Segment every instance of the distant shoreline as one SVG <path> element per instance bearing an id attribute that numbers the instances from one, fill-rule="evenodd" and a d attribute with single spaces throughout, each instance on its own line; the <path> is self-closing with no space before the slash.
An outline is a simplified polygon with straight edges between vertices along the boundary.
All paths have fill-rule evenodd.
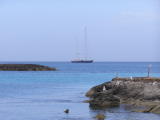
<path id="1" fill-rule="evenodd" d="M 0 71 L 55 71 L 56 69 L 57 68 L 52 68 L 47 66 L 34 64 L 0 64 Z"/>
<path id="2" fill-rule="evenodd" d="M 94 63 L 102 63 L 106 62 L 111 63 L 160 63 L 160 61 L 94 61 Z M 69 63 L 71 62 L 69 61 L 0 61 L 0 63 L 29 63 L 42 62 L 59 62 L 62 63 L 60 62 L 64 63 L 62 62 Z"/>

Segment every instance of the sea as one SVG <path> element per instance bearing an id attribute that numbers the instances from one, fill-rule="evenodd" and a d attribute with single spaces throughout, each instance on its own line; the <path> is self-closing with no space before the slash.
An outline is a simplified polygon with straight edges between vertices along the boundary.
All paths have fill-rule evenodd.
<path id="1" fill-rule="evenodd" d="M 90 88 L 96 85 L 112 80 L 115 76 L 124 77 L 136 76 L 141 77 L 147 76 L 147 69 L 148 65 L 152 64 L 151 72 L 151 76 L 156 77 L 160 77 L 160 62 L 96 62 L 87 64 L 83 63 L 57 62 L 0 62 L 1 65 L 6 63 L 15 64 L 15 63 L 22 64 L 36 64 L 45 65 L 57 68 L 57 71 L 0 71 L 0 120 L 95 120 L 95 116 L 98 114 L 103 114 L 106 116 L 106 120 L 160 120 L 160 114 L 144 113 L 140 113 L 132 112 L 129 107 L 122 105 L 120 107 L 101 109 L 96 109 L 90 108 L 88 103 L 82 102 L 89 99 L 84 95 Z M 70 110 L 69 114 L 64 113 L 65 108 Z"/>

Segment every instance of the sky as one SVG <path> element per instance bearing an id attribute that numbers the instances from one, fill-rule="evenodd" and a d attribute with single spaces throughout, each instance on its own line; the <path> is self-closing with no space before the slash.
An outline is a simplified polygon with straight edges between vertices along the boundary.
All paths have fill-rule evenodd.
<path id="1" fill-rule="evenodd" d="M 84 44 L 84 27 L 87 27 L 88 57 L 97 61 L 160 61 L 160 4 L 159 0 L 0 0 L 0 61 L 69 61 L 76 58 L 77 51 L 79 52 L 81 57 L 83 57 L 85 53 Z"/>

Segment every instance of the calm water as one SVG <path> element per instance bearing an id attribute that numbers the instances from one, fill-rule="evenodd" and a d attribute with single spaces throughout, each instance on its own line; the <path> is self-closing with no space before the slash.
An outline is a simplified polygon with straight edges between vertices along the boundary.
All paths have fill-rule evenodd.
<path id="1" fill-rule="evenodd" d="M 56 67 L 59 71 L 31 72 L 0 72 L 0 120 L 93 120 L 97 113 L 103 113 L 107 116 L 106 120 L 160 120 L 160 115 L 154 114 L 150 114 L 138 113 L 130 112 L 127 107 L 112 108 L 104 110 L 94 110 L 90 109 L 87 103 L 81 102 L 87 99 L 84 95 L 87 90 L 93 86 L 110 80 L 114 77 L 116 72 L 118 72 L 120 76 L 124 77 L 128 76 L 146 76 L 147 68 L 146 70 L 148 64 L 153 64 L 152 72 L 152 76 L 160 77 L 160 63 L 120 63 L 109 62 L 88 64 L 76 64 L 61 62 L 29 62 L 32 63 L 47 65 L 52 67 Z M 67 108 L 71 110 L 70 114 L 67 115 L 62 112 Z"/>

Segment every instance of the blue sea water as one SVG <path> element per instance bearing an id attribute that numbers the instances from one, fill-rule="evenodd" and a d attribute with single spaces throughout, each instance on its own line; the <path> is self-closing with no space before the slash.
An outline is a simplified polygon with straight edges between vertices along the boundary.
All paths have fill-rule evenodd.
<path id="1" fill-rule="evenodd" d="M 17 62 L 20 63 L 31 63 L 36 64 L 47 65 L 51 67 L 56 67 L 59 71 L 37 71 L 33 72 L 25 71 L 1 71 L 0 74 L 0 120 L 94 120 L 94 118 L 98 113 L 102 113 L 107 116 L 106 120 L 160 120 L 160 115 L 156 114 L 148 113 L 139 113 L 131 112 L 127 107 L 121 106 L 117 108 L 110 108 L 103 110 L 94 110 L 89 107 L 88 103 L 83 103 L 83 101 L 89 99 L 85 97 L 85 93 L 92 87 L 94 86 L 110 80 L 117 74 L 122 77 L 137 76 L 147 76 L 147 66 L 152 63 L 151 76 L 160 77 L 160 63 L 156 62 L 101 62 L 97 62 L 89 64 L 75 64 L 67 62 Z M 68 108 L 70 109 L 70 113 L 66 115 L 63 111 Z M 18 63 L 16 62 L 0 62 L 3 63 Z"/>

